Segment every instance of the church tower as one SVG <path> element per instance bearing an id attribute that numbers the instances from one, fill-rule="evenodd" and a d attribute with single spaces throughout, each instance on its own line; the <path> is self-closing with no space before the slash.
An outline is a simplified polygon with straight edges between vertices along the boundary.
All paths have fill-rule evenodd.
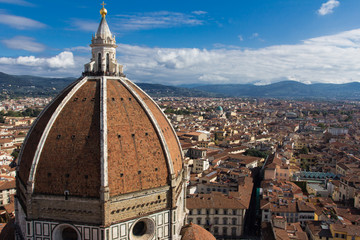
<path id="1" fill-rule="evenodd" d="M 100 11 L 102 18 L 100 24 L 96 33 L 92 38 L 92 44 L 90 45 L 92 49 L 92 55 L 91 62 L 85 65 L 85 74 L 98 75 L 104 74 L 106 75 L 123 76 L 122 70 L 123 72 L 122 65 L 118 64 L 116 58 L 116 45 L 115 36 L 112 35 L 106 20 L 107 11 L 104 7 L 105 4 L 103 2 L 103 7 Z"/>
<path id="2" fill-rule="evenodd" d="M 123 75 L 122 66 L 116 62 L 116 42 L 106 21 L 107 9 L 101 8 L 101 22 L 91 44 L 92 56 L 90 63 L 86 64 L 83 76 L 64 89 L 43 111 L 34 123 L 25 140 L 17 162 L 17 191 L 15 204 L 17 239 L 65 240 L 133 240 L 168 239 L 177 240 L 181 238 L 180 232 L 185 222 L 186 213 L 185 200 L 187 175 L 184 167 L 182 151 L 176 134 L 168 120 L 156 103 L 143 91 Z"/>

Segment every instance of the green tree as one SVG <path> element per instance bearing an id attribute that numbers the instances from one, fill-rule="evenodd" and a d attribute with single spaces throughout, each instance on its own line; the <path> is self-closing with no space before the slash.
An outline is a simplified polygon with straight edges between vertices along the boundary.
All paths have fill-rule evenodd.
<path id="1" fill-rule="evenodd" d="M 19 150 L 18 149 L 14 149 L 12 153 L 11 152 L 11 156 L 15 157 L 13 158 L 16 159 L 17 159 L 19 154 Z"/>
<path id="2" fill-rule="evenodd" d="M 309 153 L 309 149 L 308 148 L 304 146 L 303 148 L 299 150 L 299 153 L 302 154 L 308 154 Z"/>
<path id="3" fill-rule="evenodd" d="M 268 152 L 257 150 L 253 148 L 249 149 L 247 149 L 244 153 L 244 155 L 252 156 L 256 157 L 265 158 L 270 154 Z"/>

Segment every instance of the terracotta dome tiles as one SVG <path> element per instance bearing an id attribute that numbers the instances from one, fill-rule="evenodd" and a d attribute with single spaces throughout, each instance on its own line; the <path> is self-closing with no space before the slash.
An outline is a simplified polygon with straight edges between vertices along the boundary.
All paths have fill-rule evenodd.
<path id="1" fill-rule="evenodd" d="M 154 116 L 159 125 L 164 136 L 169 150 L 175 174 L 178 175 L 182 168 L 182 154 L 181 149 L 177 141 L 177 137 L 174 132 L 166 117 L 158 107 L 153 100 L 149 98 L 146 94 L 130 81 L 125 81 L 130 85 L 143 100 L 146 104 Z"/>
<path id="2" fill-rule="evenodd" d="M 43 134 L 53 115 L 58 114 L 44 140 L 43 148 L 39 155 L 39 160 L 35 168 L 34 193 L 43 194 L 63 195 L 67 190 L 70 196 L 89 197 L 100 198 L 101 180 L 101 139 L 104 138 L 100 135 L 101 115 L 101 99 L 103 95 L 101 94 L 100 79 L 97 79 L 84 79 L 85 83 L 75 91 L 70 92 L 80 81 L 76 82 L 55 99 L 39 119 L 33 128 L 24 147 L 20 165 L 19 176 L 23 184 L 27 183 L 38 145 Z M 163 113 L 151 99 L 134 84 L 127 80 L 114 79 L 108 78 L 106 86 L 106 114 L 107 134 L 105 138 L 107 145 L 107 177 L 110 196 L 114 196 L 169 185 L 171 168 L 177 176 L 182 168 L 182 160 L 181 149 L 171 126 Z M 173 166 L 168 166 L 167 151 L 171 158 Z M 58 109 L 64 103 L 64 107 L 57 114 Z"/>
<path id="3" fill-rule="evenodd" d="M 108 165 L 109 187 L 111 196 L 168 185 L 168 168 L 162 146 L 160 140 L 150 119 L 145 110 L 137 100 L 136 98 L 120 81 L 108 79 L 107 84 L 107 107 L 108 141 Z"/>
<path id="4" fill-rule="evenodd" d="M 100 96 L 100 89 L 98 81 L 88 81 L 82 86 L 81 86 L 66 104 L 59 114 L 49 133 L 43 148 L 37 168 L 35 179 L 35 193 L 60 195 L 64 195 L 64 191 L 69 191 L 69 195 L 76 196 L 99 197 L 100 181 L 100 130 Z"/>
<path id="5" fill-rule="evenodd" d="M 76 82 L 72 84 L 59 95 L 54 100 L 40 116 L 34 124 L 24 144 L 22 151 L 24 153 L 21 157 L 21 167 L 19 173 L 19 179 L 25 184 L 27 183 L 34 155 L 43 132 L 45 128 L 51 117 L 56 110 L 59 105 L 71 90 L 75 86 Z"/>
<path id="6" fill-rule="evenodd" d="M 189 224 L 188 224 L 182 228 L 181 233 L 182 237 L 181 240 L 215 240 L 215 238 L 211 233 L 200 226 L 192 223 L 191 223 Z"/>

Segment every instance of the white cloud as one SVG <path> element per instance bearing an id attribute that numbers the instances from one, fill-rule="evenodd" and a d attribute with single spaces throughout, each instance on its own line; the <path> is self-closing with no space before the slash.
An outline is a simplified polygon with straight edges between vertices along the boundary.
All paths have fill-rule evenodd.
<path id="1" fill-rule="evenodd" d="M 229 79 L 227 78 L 219 75 L 209 74 L 203 74 L 205 75 L 201 75 L 198 79 L 202 81 L 206 81 L 213 82 L 217 81 L 220 82 L 225 83 L 231 79 Z"/>
<path id="2" fill-rule="evenodd" d="M 177 84 L 201 82 L 206 83 L 256 83 L 261 84 L 290 79 L 305 83 L 316 82 L 340 83 L 356 81 L 360 81 L 360 29 L 332 35 L 309 39 L 294 45 L 278 45 L 257 49 L 238 49 L 234 48 L 202 49 L 195 49 L 151 48 L 119 44 L 118 52 L 122 54 L 118 61 L 126 65 L 126 74 L 132 79 L 143 82 L 155 82 L 167 84 Z"/>
<path id="3" fill-rule="evenodd" d="M 333 9 L 339 6 L 340 4 L 341 3 L 337 0 L 328 0 L 327 2 L 322 4 L 319 10 L 317 11 L 319 15 L 323 15 L 322 16 L 333 13 Z"/>
<path id="4" fill-rule="evenodd" d="M 254 33 L 248 38 L 251 39 L 255 39 L 262 42 L 265 40 L 261 38 L 260 39 L 260 34 L 258 33 Z"/>
<path id="5" fill-rule="evenodd" d="M 234 83 L 255 83 L 259 85 L 285 80 L 293 80 L 305 83 L 325 82 L 330 83 L 342 83 L 360 81 L 360 28 L 338 34 L 319 37 L 305 40 L 298 44 L 290 45 L 275 45 L 263 48 L 256 49 L 232 48 L 222 47 L 209 49 L 187 48 L 154 48 L 124 44 L 119 44 L 117 50 L 119 63 L 124 64 L 125 68 L 125 73 L 132 81 L 171 84 L 205 83 L 209 84 Z M 74 51 L 76 49 L 85 50 L 76 46 L 73 51 L 78 55 L 74 56 L 71 52 L 65 52 L 51 58 L 26 57 L 12 58 L 0 58 L 0 70 L 7 73 L 26 74 L 46 76 L 79 76 L 83 70 L 83 65 L 90 60 L 90 49 L 85 57 L 82 52 Z"/>
<path id="6" fill-rule="evenodd" d="M 3 43 L 9 48 L 13 49 L 17 49 L 24 50 L 32 52 L 40 52 L 44 51 L 46 47 L 43 44 L 35 42 L 35 39 L 29 37 L 23 36 L 17 36 L 11 39 L 2 40 Z"/>
<path id="7" fill-rule="evenodd" d="M 50 68 L 62 68 L 73 67 L 74 65 L 74 59 L 73 54 L 74 53 L 65 51 L 54 57 L 47 59 L 46 61 L 48 64 Z"/>
<path id="8" fill-rule="evenodd" d="M 15 65 L 36 67 L 41 69 L 45 69 L 49 68 L 53 69 L 62 68 L 64 69 L 74 67 L 75 63 L 74 62 L 74 57 L 72 52 L 69 52 L 65 51 L 53 57 L 47 58 L 38 58 L 34 56 L 21 56 L 16 58 L 0 57 L 0 64 L 9 65 Z"/>
<path id="9" fill-rule="evenodd" d="M 322 46 L 327 45 L 325 46 L 342 47 L 355 47 L 359 46 L 360 42 L 360 33 L 359 29 L 355 29 L 337 34 L 325 36 L 309 39 L 304 41 L 305 44 L 310 45 L 318 45 Z"/>
<path id="10" fill-rule="evenodd" d="M 196 15 L 202 15 L 207 14 L 207 12 L 205 11 L 198 10 L 200 11 L 193 11 L 192 13 Z"/>
<path id="11" fill-rule="evenodd" d="M 0 0 L 0 3 L 15 4 L 15 5 L 28 6 L 33 6 L 35 5 L 31 3 L 24 0 Z"/>
<path id="12" fill-rule="evenodd" d="M 76 52 L 87 53 L 91 52 L 91 47 L 89 46 L 76 46 L 78 47 L 74 47 L 65 49 L 67 51 Z"/>
<path id="13" fill-rule="evenodd" d="M 242 35 L 238 35 L 238 37 L 240 41 L 244 41 L 243 36 Z"/>
<path id="14" fill-rule="evenodd" d="M 94 21 L 89 20 L 77 19 L 72 19 L 71 24 L 72 22 L 73 27 L 75 27 L 75 28 L 83 31 L 96 32 L 97 29 L 99 25 L 99 23 Z"/>
<path id="15" fill-rule="evenodd" d="M 177 12 L 160 11 L 158 12 L 151 12 L 128 14 L 123 14 L 112 16 L 108 16 L 108 18 L 111 18 L 112 25 L 111 29 L 115 32 L 120 32 L 142 30 L 154 29 L 161 28 L 168 28 L 184 26 L 192 26 L 203 25 L 205 21 L 201 18 L 207 13 L 203 11 L 194 11 L 190 14 L 186 14 Z M 72 19 L 71 22 L 73 28 L 85 31 L 95 32 L 98 27 L 99 23 L 95 21 L 91 20 L 79 19 Z"/>
<path id="16" fill-rule="evenodd" d="M 25 17 L 18 16 L 6 14 L 0 14 L 0 24 L 4 24 L 21 30 L 26 29 L 46 28 L 46 25 L 42 23 L 35 20 L 30 19 Z"/>
<path id="17" fill-rule="evenodd" d="M 205 13 L 199 14 L 200 12 L 189 14 L 180 13 L 176 12 L 160 11 L 161 12 L 155 12 L 141 13 L 122 15 L 118 15 L 113 19 L 112 24 L 115 30 L 121 31 L 126 30 L 139 30 L 161 28 L 168 28 L 182 26 L 192 26 L 201 25 L 205 22 L 197 17 L 200 15 L 204 15 Z"/>

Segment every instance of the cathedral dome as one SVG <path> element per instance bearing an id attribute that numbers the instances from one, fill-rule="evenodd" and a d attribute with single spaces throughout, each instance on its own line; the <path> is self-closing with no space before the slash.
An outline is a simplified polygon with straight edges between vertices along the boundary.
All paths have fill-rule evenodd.
<path id="1" fill-rule="evenodd" d="M 32 182 L 34 194 L 42 194 L 63 195 L 65 190 L 69 196 L 88 197 L 99 198 L 101 186 L 109 186 L 109 196 L 114 196 L 168 185 L 172 177 L 176 177 L 182 169 L 182 153 L 175 132 L 165 116 L 153 100 L 131 81 L 125 78 L 97 77 L 86 77 L 78 80 L 62 92 L 43 112 L 36 122 L 25 142 L 19 162 L 19 179 L 24 183 Z"/>
<path id="2" fill-rule="evenodd" d="M 186 212 L 185 203 L 187 174 L 183 161 L 183 154 L 176 134 L 169 121 L 156 103 L 142 90 L 122 73 L 122 65 L 117 63 L 115 37 L 112 36 L 103 12 L 97 35 L 91 39 L 92 57 L 81 77 L 66 88 L 44 109 L 31 128 L 23 144 L 17 163 L 17 193 L 15 202 L 17 231 L 26 239 L 60 239 L 70 235 L 72 239 L 118 239 L 139 240 L 156 238 L 167 239 L 179 239 L 181 228 L 185 221 Z"/>
<path id="3" fill-rule="evenodd" d="M 181 233 L 182 237 L 181 240 L 215 240 L 215 237 L 209 232 L 200 226 L 192 223 L 189 223 L 183 227 Z"/>

